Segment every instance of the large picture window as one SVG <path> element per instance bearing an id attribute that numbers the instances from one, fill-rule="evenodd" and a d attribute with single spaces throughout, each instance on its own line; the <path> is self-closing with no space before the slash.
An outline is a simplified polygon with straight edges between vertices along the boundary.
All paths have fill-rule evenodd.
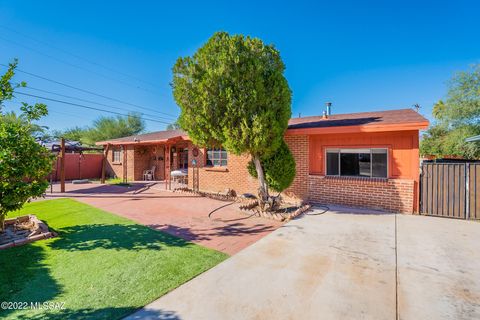
<path id="1" fill-rule="evenodd" d="M 209 148 L 211 149 L 207 149 L 206 164 L 208 166 L 227 166 L 227 151 L 222 148 Z"/>
<path id="2" fill-rule="evenodd" d="M 372 148 L 370 149 L 326 149 L 326 174 L 330 176 L 347 176 L 370 177 L 375 177 L 388 178 L 388 160 L 387 149 L 383 148 Z"/>

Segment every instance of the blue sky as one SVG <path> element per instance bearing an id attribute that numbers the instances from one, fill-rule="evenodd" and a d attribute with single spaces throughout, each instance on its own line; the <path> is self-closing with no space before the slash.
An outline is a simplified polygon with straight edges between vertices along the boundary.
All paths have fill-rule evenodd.
<path id="1" fill-rule="evenodd" d="M 480 49 L 478 16 L 480 2 L 476 1 L 319 1 L 314 2 L 208 1 L 182 2 L 138 1 L 0 1 L 0 63 L 4 64 L 16 57 L 20 60 L 19 69 L 102 95 L 150 109 L 149 111 L 75 90 L 21 73 L 17 74 L 16 81 L 25 80 L 32 87 L 120 108 L 117 112 L 124 113 L 128 110 L 144 111 L 159 121 L 170 122 L 179 112 L 170 92 L 171 68 L 178 57 L 192 54 L 216 31 L 225 31 L 258 37 L 278 48 L 287 67 L 286 75 L 293 93 L 292 114 L 320 115 L 327 100 L 333 102 L 333 113 L 340 113 L 407 108 L 419 102 L 423 114 L 430 118 L 431 106 L 445 94 L 447 81 L 455 71 L 467 69 L 469 65 L 480 62 Z M 47 101 L 51 114 L 41 121 L 52 129 L 63 129 L 77 125 L 84 126 L 105 113 Z M 104 107 L 30 89 L 23 92 L 100 108 Z M 147 130 L 162 130 L 166 124 L 147 121 Z M 42 101 L 18 95 L 18 101 Z M 7 110 L 15 109 L 19 102 L 8 105 Z"/>

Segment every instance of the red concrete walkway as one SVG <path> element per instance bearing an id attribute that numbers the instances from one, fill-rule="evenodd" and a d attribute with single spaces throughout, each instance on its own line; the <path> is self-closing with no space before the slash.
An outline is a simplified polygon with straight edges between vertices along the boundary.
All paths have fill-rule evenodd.
<path id="1" fill-rule="evenodd" d="M 59 185 L 55 185 L 53 194 L 47 193 L 47 199 L 62 197 L 69 197 L 96 207 L 122 216 L 151 227 L 216 250 L 232 255 L 260 239 L 281 226 L 282 223 L 267 219 L 247 216 L 238 209 L 238 204 L 226 202 L 180 193 L 176 193 L 163 190 L 154 184 L 135 184 L 131 187 L 124 187 L 92 183 L 78 185 L 66 184 L 66 194 L 59 193 Z M 207 216 L 213 211 L 211 218 Z"/>

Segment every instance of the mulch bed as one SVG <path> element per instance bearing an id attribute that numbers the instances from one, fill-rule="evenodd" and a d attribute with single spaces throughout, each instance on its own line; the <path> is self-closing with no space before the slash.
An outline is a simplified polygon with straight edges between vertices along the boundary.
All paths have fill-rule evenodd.
<path id="1" fill-rule="evenodd" d="M 195 191 L 191 189 L 187 188 L 176 188 L 173 192 L 178 192 L 196 195 L 222 201 L 228 201 L 239 202 L 242 198 L 236 196 L 236 195 L 229 193 L 215 193 L 199 191 Z"/>
<path id="2" fill-rule="evenodd" d="M 248 204 L 240 206 L 240 209 L 248 214 L 252 214 L 256 216 L 261 217 L 272 219 L 279 221 L 288 221 L 298 216 L 307 211 L 311 208 L 311 204 L 303 204 L 299 206 L 293 205 L 287 203 L 283 204 L 281 208 L 273 212 L 266 212 L 262 211 L 258 205 L 258 203 L 256 200 Z"/>
<path id="3" fill-rule="evenodd" d="M 56 236 L 56 233 L 49 230 L 47 225 L 36 217 L 35 215 L 26 215 L 15 218 L 5 220 L 5 229 L 3 233 L 0 233 L 0 250 L 22 245 L 38 240 L 50 238 Z"/>
<path id="4" fill-rule="evenodd" d="M 187 188 L 178 188 L 173 191 L 197 195 L 223 201 L 229 201 L 243 203 L 240 207 L 241 211 L 249 215 L 250 215 L 281 221 L 288 221 L 298 216 L 312 208 L 310 204 L 295 205 L 287 203 L 284 203 L 280 209 L 274 212 L 265 212 L 261 211 L 258 205 L 258 201 L 249 197 L 236 196 L 230 192 L 222 193 L 214 193 L 197 191 Z"/>

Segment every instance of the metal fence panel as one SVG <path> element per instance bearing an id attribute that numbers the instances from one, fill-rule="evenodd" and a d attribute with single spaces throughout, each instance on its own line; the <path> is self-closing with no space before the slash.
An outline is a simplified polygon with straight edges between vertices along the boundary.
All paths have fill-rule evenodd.
<path id="1" fill-rule="evenodd" d="M 424 163 L 422 166 L 422 172 L 420 180 L 420 210 L 421 214 L 462 219 L 480 219 L 480 163 Z"/>

